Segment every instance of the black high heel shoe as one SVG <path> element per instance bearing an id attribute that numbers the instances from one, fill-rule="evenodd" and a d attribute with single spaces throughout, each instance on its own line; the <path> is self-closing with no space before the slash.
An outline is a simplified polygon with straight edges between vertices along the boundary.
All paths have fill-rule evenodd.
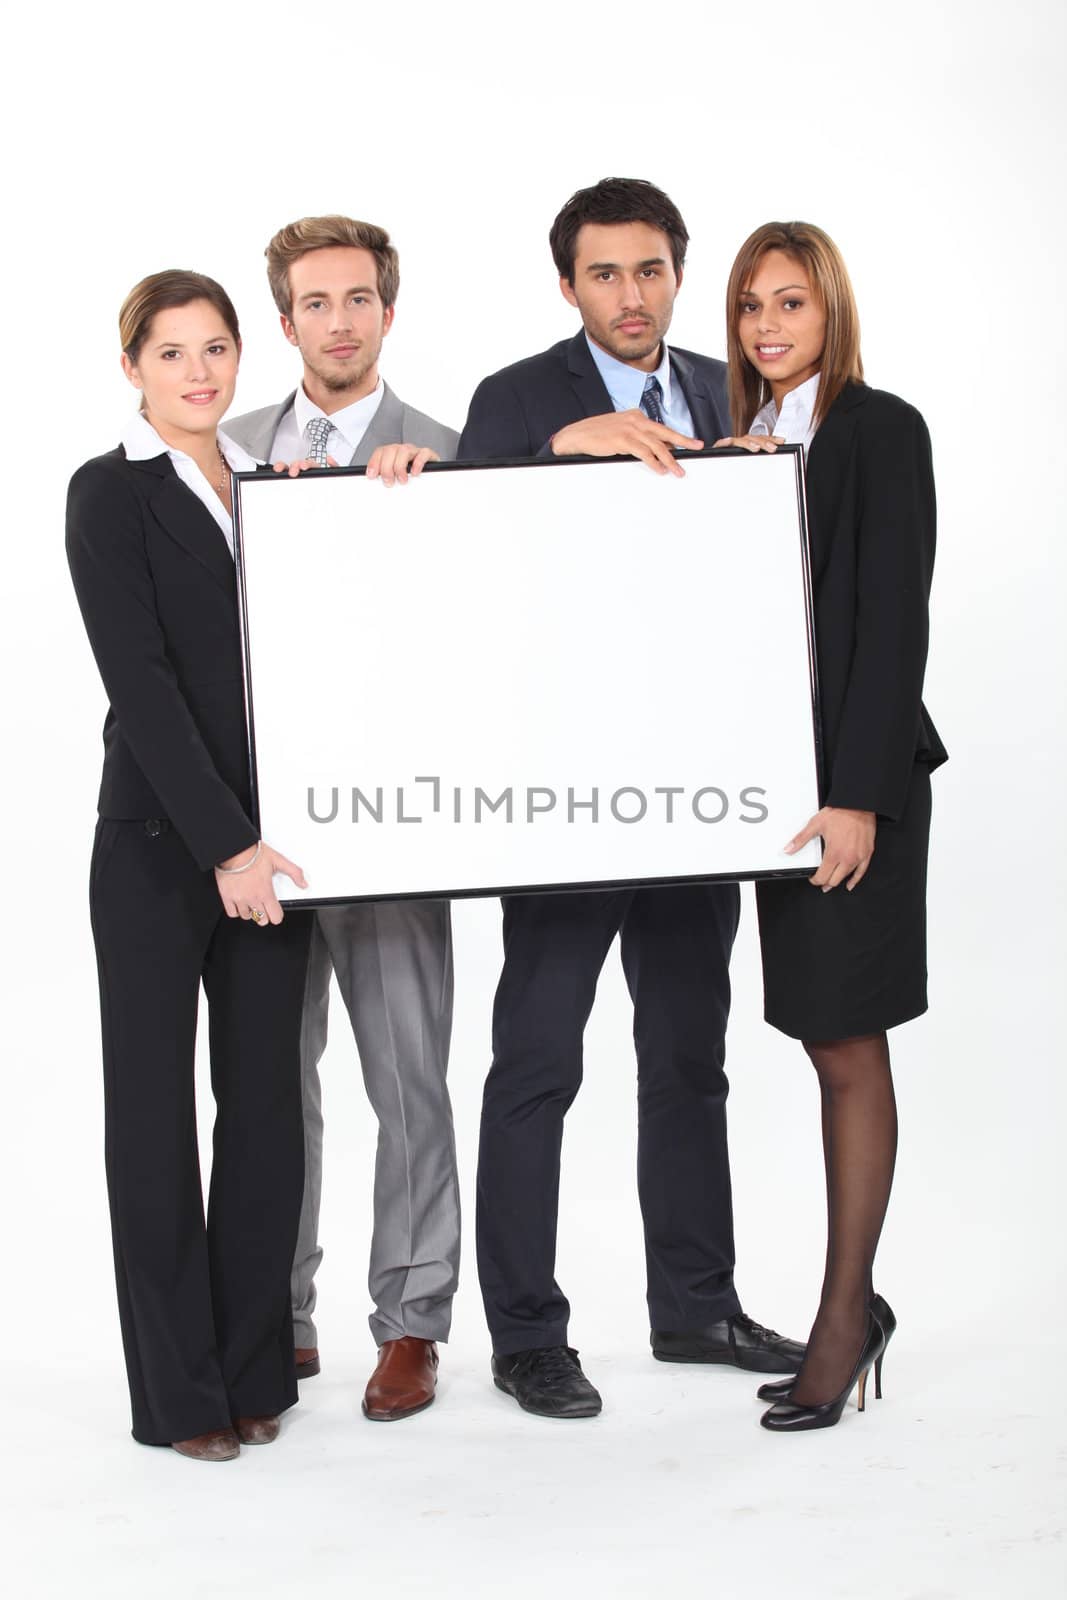
<path id="1" fill-rule="evenodd" d="M 876 1293 L 872 1296 L 870 1311 L 881 1328 L 884 1336 L 883 1350 L 875 1362 L 875 1394 L 877 1399 L 882 1399 L 881 1376 L 884 1353 L 897 1328 L 897 1319 L 888 1303 L 881 1295 Z M 762 1401 L 776 1403 L 789 1400 L 796 1378 L 794 1376 L 762 1384 L 757 1391 L 757 1398 Z"/>
<path id="2" fill-rule="evenodd" d="M 833 1426 L 839 1421 L 853 1388 L 858 1384 L 858 1410 L 862 1412 L 865 1408 L 866 1385 L 870 1368 L 880 1361 L 885 1349 L 885 1336 L 873 1313 L 868 1311 L 866 1339 L 856 1364 L 843 1390 L 829 1402 L 815 1404 L 796 1404 L 791 1401 L 782 1401 L 772 1406 L 760 1419 L 762 1426 L 772 1431 L 785 1432 L 798 1432 Z"/>

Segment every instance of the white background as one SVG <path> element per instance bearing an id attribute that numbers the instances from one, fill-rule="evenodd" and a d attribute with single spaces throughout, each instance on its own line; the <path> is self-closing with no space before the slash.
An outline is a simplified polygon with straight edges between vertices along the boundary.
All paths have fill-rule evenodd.
<path id="1" fill-rule="evenodd" d="M 254 478 L 240 486 L 241 544 L 260 827 L 305 871 L 309 888 L 281 883 L 282 901 L 685 877 L 705 873 L 723 877 L 817 867 L 822 854 L 817 840 L 788 857 L 783 846 L 818 803 L 808 629 L 798 508 L 799 456 L 737 453 L 691 461 L 683 478 L 660 479 L 639 462 L 427 472 L 417 485 L 391 494 L 367 477 Z M 490 797 L 512 796 L 510 813 L 478 814 L 478 790 Z M 678 789 L 668 812 L 664 787 Z"/>
<path id="2" fill-rule="evenodd" d="M 722 1596 L 1044 1597 L 1062 1589 L 1062 1489 L 1052 1480 L 1063 1435 L 1062 1345 L 1063 621 L 1063 7 L 1049 3 L 722 5 L 288 7 L 210 4 L 22 8 L 5 26 L 4 433 L 8 454 L 4 630 L 7 1322 L 5 1436 L 6 1572 L 20 1595 L 342 1593 L 372 1582 L 395 1594 L 635 1594 L 703 1590 Z M 550 219 L 572 190 L 610 173 L 650 176 L 678 200 L 694 239 L 672 335 L 680 345 L 721 354 L 723 289 L 735 248 L 764 219 L 801 216 L 825 226 L 843 247 L 860 299 L 868 377 L 921 407 L 935 442 L 942 525 L 926 698 L 953 754 L 937 778 L 931 884 L 931 1014 L 894 1038 L 902 1119 L 902 1160 L 877 1276 L 901 1317 L 883 1404 L 825 1434 L 776 1440 L 758 1430 L 749 1379 L 649 1361 L 633 1171 L 633 1071 L 624 988 L 612 956 L 587 1041 L 588 1082 L 567 1123 L 559 1273 L 574 1302 L 573 1338 L 607 1402 L 599 1422 L 555 1426 L 526 1417 L 492 1390 L 470 1246 L 477 1111 L 499 955 L 495 907 L 465 903 L 456 912 L 458 999 L 452 1075 L 468 1229 L 464 1279 L 438 1405 L 399 1430 L 364 1424 L 356 1404 L 372 1360 L 363 1287 L 373 1134 L 340 1018 L 325 1064 L 329 1132 L 321 1328 L 324 1368 L 279 1444 L 217 1473 L 129 1442 L 103 1187 L 97 1009 L 85 894 L 103 703 L 64 567 L 64 483 L 82 459 L 112 446 L 134 401 L 119 375 L 115 314 L 132 282 L 160 266 L 193 266 L 221 278 L 237 301 L 247 344 L 238 405 L 255 407 L 286 393 L 297 375 L 267 293 L 261 251 L 276 226 L 303 214 L 340 209 L 386 223 L 402 251 L 402 292 L 385 368 L 400 395 L 455 426 L 479 377 L 572 332 L 546 247 Z M 740 1292 L 754 1316 L 801 1335 L 811 1317 L 821 1268 L 822 1204 L 815 1087 L 799 1050 L 761 1025 L 753 920 L 747 912 L 739 939 L 729 1060 Z"/>

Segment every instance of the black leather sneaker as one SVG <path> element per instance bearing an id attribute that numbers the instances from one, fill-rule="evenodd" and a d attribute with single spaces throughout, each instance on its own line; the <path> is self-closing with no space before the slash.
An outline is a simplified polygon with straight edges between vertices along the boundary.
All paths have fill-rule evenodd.
<path id="1" fill-rule="evenodd" d="M 492 1355 L 492 1371 L 496 1387 L 515 1398 L 521 1408 L 533 1414 L 553 1418 L 584 1418 L 598 1415 L 602 1408 L 601 1396 L 582 1371 L 576 1350 L 566 1347 L 531 1349 L 508 1355 Z"/>
<path id="2" fill-rule="evenodd" d="M 749 1372 L 795 1374 L 802 1362 L 806 1346 L 760 1325 L 741 1311 L 731 1317 L 703 1328 L 680 1333 L 651 1331 L 652 1353 L 657 1360 L 684 1363 L 727 1364 Z"/>

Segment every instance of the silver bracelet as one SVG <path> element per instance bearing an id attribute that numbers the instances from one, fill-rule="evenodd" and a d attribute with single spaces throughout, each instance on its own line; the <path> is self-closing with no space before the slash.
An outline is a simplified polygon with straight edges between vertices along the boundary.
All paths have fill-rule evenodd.
<path id="1" fill-rule="evenodd" d="M 262 840 L 257 842 L 255 851 L 251 859 L 243 865 L 235 868 L 230 868 L 219 865 L 216 869 L 218 872 L 229 875 L 238 874 L 248 871 L 255 865 L 259 858 L 262 848 Z"/>

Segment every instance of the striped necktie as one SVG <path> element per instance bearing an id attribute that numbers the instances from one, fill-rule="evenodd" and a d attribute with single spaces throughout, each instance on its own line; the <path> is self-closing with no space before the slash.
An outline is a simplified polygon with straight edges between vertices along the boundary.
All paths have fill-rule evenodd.
<path id="1" fill-rule="evenodd" d="M 641 398 L 640 407 L 652 421 L 663 424 L 665 420 L 662 404 L 662 387 L 657 377 L 652 375 L 647 378 Z"/>
<path id="2" fill-rule="evenodd" d="M 315 462 L 316 466 L 327 467 L 327 442 L 331 434 L 336 431 L 334 424 L 326 417 L 314 417 L 307 423 L 305 431 L 308 443 L 308 457 Z"/>

